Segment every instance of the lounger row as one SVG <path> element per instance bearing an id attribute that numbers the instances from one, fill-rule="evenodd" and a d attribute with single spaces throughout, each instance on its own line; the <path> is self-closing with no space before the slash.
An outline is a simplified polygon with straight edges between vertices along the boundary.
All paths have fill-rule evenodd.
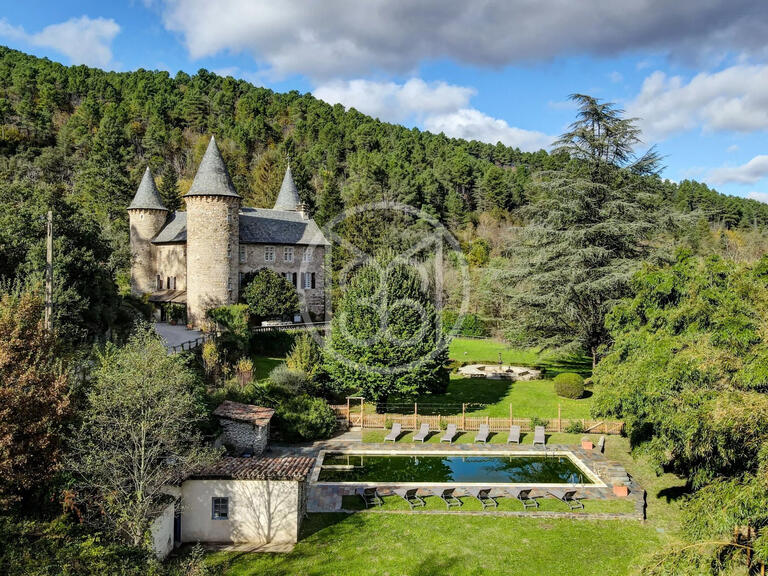
<path id="1" fill-rule="evenodd" d="M 461 492 L 463 496 L 470 496 L 481 502 L 483 510 L 498 507 L 498 498 L 504 496 L 513 498 L 521 502 L 525 510 L 538 508 L 539 504 L 535 497 L 531 497 L 532 489 L 524 488 L 505 488 L 500 490 L 501 494 L 491 495 L 493 488 L 468 488 L 464 489 L 450 488 L 431 489 L 404 488 L 393 490 L 393 493 L 399 496 L 409 504 L 411 510 L 427 506 L 423 496 L 418 495 L 419 490 L 427 492 L 431 495 L 439 497 L 446 505 L 447 509 L 454 507 L 460 507 L 464 504 L 456 492 Z M 558 489 L 549 489 L 546 494 L 555 498 L 564 503 L 572 510 L 584 508 L 583 503 L 576 498 L 576 490 Z M 383 505 L 383 500 L 376 488 L 363 488 L 357 492 L 363 500 L 366 508 Z"/>
<path id="2" fill-rule="evenodd" d="M 455 438 L 458 434 L 458 430 L 456 424 L 448 424 L 444 433 L 440 438 L 440 442 L 447 442 L 452 444 Z M 488 424 L 481 424 L 477 433 L 474 439 L 475 442 L 487 443 L 491 433 Z M 422 443 L 427 439 L 431 432 L 429 424 L 423 423 L 418 431 L 413 437 L 413 441 L 421 441 Z M 533 445 L 539 444 L 543 446 L 546 444 L 545 427 L 541 426 L 536 426 L 534 430 L 534 436 Z M 402 425 L 399 423 L 394 423 L 390 432 L 385 436 L 384 441 L 390 441 L 394 442 L 399 438 L 402 433 Z M 507 443 L 520 443 L 521 431 L 521 427 L 517 425 L 512 425 L 509 430 Z"/>

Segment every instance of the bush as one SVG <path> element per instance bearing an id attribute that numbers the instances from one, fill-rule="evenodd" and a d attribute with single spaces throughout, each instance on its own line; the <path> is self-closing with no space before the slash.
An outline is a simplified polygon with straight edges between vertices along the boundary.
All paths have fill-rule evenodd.
<path id="1" fill-rule="evenodd" d="M 575 373 L 560 373 L 554 379 L 554 387 L 557 394 L 563 398 L 577 399 L 582 397 L 584 393 L 584 379 L 579 375 Z"/>
<path id="2" fill-rule="evenodd" d="M 272 384 L 290 393 L 297 393 L 301 391 L 305 391 L 309 383 L 309 379 L 306 373 L 300 370 L 290 369 L 284 364 L 280 364 L 270 372 L 269 379 Z"/>
<path id="3" fill-rule="evenodd" d="M 569 433 L 578 434 L 585 432 L 585 428 L 582 422 L 577 420 L 574 420 L 566 427 L 565 432 Z"/>
<path id="4" fill-rule="evenodd" d="M 227 361 L 233 361 L 247 352 L 249 348 L 250 336 L 250 317 L 248 307 L 242 304 L 235 304 L 216 308 L 208 310 L 206 314 L 221 330 L 219 341 L 219 347 Z"/>
<path id="5" fill-rule="evenodd" d="M 278 404 L 275 415 L 280 436 L 285 440 L 299 441 L 320 439 L 330 437 L 336 429 L 336 416 L 333 410 L 325 400 L 304 395 L 300 395 L 287 398 Z"/>
<path id="6" fill-rule="evenodd" d="M 463 320 L 458 331 L 458 336 L 477 337 L 485 337 L 490 336 L 490 330 L 485 320 L 478 315 L 468 313 L 463 316 Z M 448 333 L 453 329 L 459 318 L 458 311 L 443 309 L 442 316 L 443 332 Z"/>
<path id="7" fill-rule="evenodd" d="M 535 416 L 530 419 L 530 425 L 532 429 L 536 427 L 537 426 L 542 426 L 546 428 L 548 426 L 549 422 L 547 419 L 543 419 L 539 417 Z"/>

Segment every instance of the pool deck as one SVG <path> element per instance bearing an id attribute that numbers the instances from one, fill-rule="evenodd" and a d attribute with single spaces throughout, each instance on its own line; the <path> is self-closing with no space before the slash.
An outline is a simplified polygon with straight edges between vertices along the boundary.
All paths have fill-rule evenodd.
<path id="1" fill-rule="evenodd" d="M 618 499 L 613 490 L 613 486 L 627 486 L 630 490 L 626 499 L 634 502 L 634 511 L 629 514 L 546 512 L 499 512 L 485 511 L 481 514 L 540 516 L 545 517 L 574 517 L 599 519 L 614 518 L 643 520 L 645 516 L 645 492 L 620 463 L 606 459 L 604 455 L 595 450 L 589 450 L 573 445 L 549 444 L 544 448 L 527 444 L 451 444 L 389 443 L 364 443 L 354 440 L 340 439 L 297 446 L 274 446 L 272 451 L 297 453 L 318 456 L 325 452 L 375 453 L 382 454 L 435 454 L 498 455 L 502 454 L 547 455 L 556 456 L 569 455 L 599 481 L 595 484 L 577 485 L 577 497 L 592 500 Z M 345 511 L 342 507 L 342 496 L 354 494 L 361 486 L 376 485 L 384 494 L 405 484 L 365 483 L 345 483 L 317 482 L 321 461 L 319 457 L 310 477 L 308 508 L 309 512 Z M 545 497 L 548 487 L 541 484 L 531 484 L 532 497 Z M 487 486 L 501 488 L 514 485 L 491 484 Z M 411 513 L 441 513 L 426 511 L 415 511 Z M 450 485 L 462 489 L 462 484 L 454 483 Z M 463 514 L 469 512 L 449 512 Z"/>

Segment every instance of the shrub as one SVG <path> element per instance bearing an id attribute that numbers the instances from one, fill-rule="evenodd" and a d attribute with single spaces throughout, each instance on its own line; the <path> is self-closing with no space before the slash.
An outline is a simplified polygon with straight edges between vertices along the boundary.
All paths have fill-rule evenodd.
<path id="1" fill-rule="evenodd" d="M 206 314 L 209 319 L 215 322 L 221 331 L 219 342 L 220 348 L 227 360 L 231 361 L 247 352 L 250 340 L 250 320 L 248 306 L 241 304 L 235 304 L 216 308 L 208 310 Z"/>
<path id="2" fill-rule="evenodd" d="M 585 428 L 582 422 L 577 420 L 574 420 L 566 427 L 565 432 L 569 433 L 578 434 L 585 432 Z"/>
<path id="3" fill-rule="evenodd" d="M 336 416 L 333 410 L 324 399 L 316 398 L 306 395 L 300 395 L 287 398 L 278 404 L 275 415 L 279 432 L 283 439 L 296 441 L 321 439 L 330 437 L 336 428 Z"/>
<path id="4" fill-rule="evenodd" d="M 548 427 L 549 422 L 547 419 L 543 419 L 536 416 L 535 416 L 530 419 L 530 424 L 531 428 L 533 428 L 537 426 L 542 426 L 546 428 L 547 425 Z"/>
<path id="5" fill-rule="evenodd" d="M 463 316 L 463 320 L 458 331 L 458 336 L 479 337 L 485 337 L 490 335 L 490 330 L 485 320 L 476 314 L 467 313 Z M 442 316 L 443 332 L 448 333 L 453 329 L 459 318 L 459 313 L 453 310 L 443 309 Z"/>
<path id="6" fill-rule="evenodd" d="M 170 303 L 167 308 L 167 313 L 169 320 L 176 322 L 180 321 L 184 321 L 186 313 L 186 308 L 184 305 L 176 303 Z"/>
<path id="7" fill-rule="evenodd" d="M 584 393 L 584 379 L 579 375 L 575 373 L 560 373 L 554 379 L 554 385 L 556 393 L 562 397 L 573 399 L 577 399 L 582 397 Z"/>
<path id="8" fill-rule="evenodd" d="M 305 373 L 310 380 L 315 378 L 321 370 L 323 361 L 320 348 L 311 334 L 304 332 L 296 337 L 290 352 L 286 358 L 286 363 L 287 367 L 293 370 L 299 370 Z"/>
<path id="9" fill-rule="evenodd" d="M 306 389 L 308 385 L 309 380 L 305 372 L 298 370 L 288 368 L 285 364 L 280 364 L 271 371 L 269 377 L 272 384 L 290 393 L 297 393 Z"/>

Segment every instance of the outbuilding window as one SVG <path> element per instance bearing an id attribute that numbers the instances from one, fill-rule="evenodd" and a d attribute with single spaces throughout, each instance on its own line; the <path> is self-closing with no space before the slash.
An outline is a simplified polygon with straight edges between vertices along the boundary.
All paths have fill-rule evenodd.
<path id="1" fill-rule="evenodd" d="M 229 497 L 212 497 L 212 520 L 228 520 L 229 516 Z"/>

